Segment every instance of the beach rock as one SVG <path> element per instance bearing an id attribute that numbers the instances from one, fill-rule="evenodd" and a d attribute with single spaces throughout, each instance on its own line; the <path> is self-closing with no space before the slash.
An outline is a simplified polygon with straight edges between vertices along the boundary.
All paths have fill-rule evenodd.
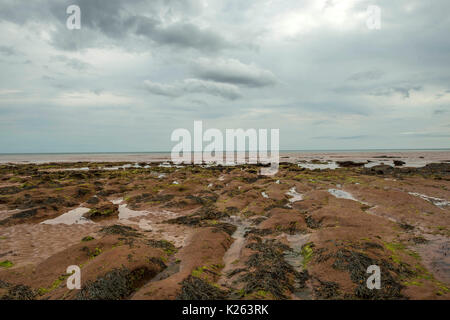
<path id="1" fill-rule="evenodd" d="M 312 164 L 325 164 L 329 163 L 327 161 L 323 161 L 318 159 L 313 159 L 309 162 Z"/>
<path id="2" fill-rule="evenodd" d="M 336 163 L 341 167 L 361 167 L 365 165 L 365 163 L 350 161 L 337 161 Z"/>
<path id="3" fill-rule="evenodd" d="M 0 188 L 0 195 L 9 195 L 18 193 L 22 191 L 22 189 L 16 186 L 10 186 L 6 187 Z"/>
<path id="4" fill-rule="evenodd" d="M 226 292 L 212 285 L 206 281 L 198 277 L 197 277 L 191 275 L 182 281 L 181 286 L 181 293 L 177 296 L 177 300 L 211 300 L 226 299 Z"/>
<path id="5" fill-rule="evenodd" d="M 135 229 L 131 227 L 127 226 L 119 225 L 115 224 L 117 225 L 108 226 L 101 229 L 100 232 L 109 235 L 119 235 L 125 237 L 138 237 L 140 236 L 139 232 Z"/>
<path id="6" fill-rule="evenodd" d="M 30 287 L 25 285 L 17 285 L 9 288 L 8 292 L 0 298 L 0 300 L 33 300 L 35 299 L 36 295 Z"/>
<path id="7" fill-rule="evenodd" d="M 33 208 L 16 213 L 7 218 L 0 221 L 0 225 L 9 225 L 24 221 L 37 215 L 38 211 L 38 208 Z"/>
<path id="8" fill-rule="evenodd" d="M 386 165 L 379 165 L 369 168 L 364 168 L 366 169 L 362 172 L 366 174 L 379 175 L 391 174 L 394 172 L 394 168 L 392 166 Z"/>
<path id="9" fill-rule="evenodd" d="M 423 167 L 415 168 L 400 168 L 382 164 L 383 165 L 379 165 L 369 168 L 365 168 L 362 172 L 363 174 L 374 175 L 400 174 L 412 174 L 433 175 L 437 177 L 450 175 L 450 163 L 430 163 Z"/>
<path id="10" fill-rule="evenodd" d="M 100 201 L 98 197 L 94 196 L 89 199 L 87 201 L 88 204 L 93 204 L 95 205 L 99 203 Z"/>
<path id="11" fill-rule="evenodd" d="M 395 166 L 402 166 L 406 164 L 406 162 L 399 160 L 394 160 L 393 162 Z"/>
<path id="12" fill-rule="evenodd" d="M 85 218 L 93 220 L 97 220 L 111 217 L 119 215 L 118 206 L 110 202 L 102 202 L 94 207 L 90 211 L 83 215 Z"/>
<path id="13" fill-rule="evenodd" d="M 420 172 L 426 173 L 441 174 L 446 174 L 446 175 L 450 174 L 450 163 L 430 163 L 423 167 L 416 169 Z"/>

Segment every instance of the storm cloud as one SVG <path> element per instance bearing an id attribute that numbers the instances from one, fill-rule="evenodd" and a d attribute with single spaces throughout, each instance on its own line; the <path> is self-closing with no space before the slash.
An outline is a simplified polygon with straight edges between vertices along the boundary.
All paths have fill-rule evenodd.
<path id="1" fill-rule="evenodd" d="M 191 129 L 194 120 L 205 120 L 205 127 L 228 128 L 279 128 L 281 149 L 429 148 L 449 147 L 450 121 L 450 40 L 448 36 L 450 4 L 447 0 L 425 1 L 352 0 L 340 1 L 316 0 L 250 0 L 41 0 L 29 1 L 3 0 L 0 4 L 0 68 L 0 152 L 158 151 L 171 149 L 170 131 L 182 127 Z M 81 10 L 81 30 L 69 30 L 66 26 L 68 5 L 78 5 Z M 367 23 L 369 5 L 378 5 L 381 10 L 381 30 L 369 29 Z"/>

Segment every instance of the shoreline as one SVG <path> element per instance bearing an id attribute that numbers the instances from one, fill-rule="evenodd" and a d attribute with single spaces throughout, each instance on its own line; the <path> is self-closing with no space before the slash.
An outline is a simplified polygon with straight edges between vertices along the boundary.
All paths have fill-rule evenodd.
<path id="1" fill-rule="evenodd" d="M 393 165 L 393 160 L 399 160 L 405 162 L 404 167 L 421 167 L 431 163 L 443 163 L 450 162 L 450 150 L 406 150 L 390 151 L 385 150 L 381 151 L 329 151 L 317 152 L 295 151 L 280 151 L 279 162 L 299 163 L 318 162 L 324 164 L 329 163 L 324 167 L 318 166 L 310 168 L 314 169 L 335 168 L 338 161 L 348 161 L 370 163 L 371 166 L 381 164 Z M 169 153 L 82 153 L 78 154 L 72 153 L 70 154 L 0 154 L 0 164 L 4 165 L 9 164 L 41 164 L 58 163 L 97 162 L 101 163 L 114 162 L 123 162 L 132 164 L 145 163 L 157 163 L 170 162 L 171 158 Z M 204 158 L 205 163 L 212 163 L 206 158 Z"/>

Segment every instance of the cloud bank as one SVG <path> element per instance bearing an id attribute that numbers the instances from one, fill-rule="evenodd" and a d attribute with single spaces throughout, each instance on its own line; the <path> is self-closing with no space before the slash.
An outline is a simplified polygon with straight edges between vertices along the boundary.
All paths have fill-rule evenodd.
<path id="1" fill-rule="evenodd" d="M 397 2 L 382 0 L 375 2 L 381 9 L 381 30 L 372 30 L 367 27 L 367 8 L 374 1 L 358 0 L 338 1 L 316 0 L 245 1 L 235 0 L 44 0 L 26 1 L 5 0 L 0 3 L 0 69 L 0 152 L 158 151 L 171 149 L 170 133 L 178 127 L 192 128 L 193 120 L 204 120 L 205 126 L 220 128 L 279 128 L 281 149 L 449 148 L 450 120 L 450 41 L 448 36 L 450 3 L 446 0 Z M 81 7 L 81 30 L 68 30 L 66 8 L 73 4 Z"/>

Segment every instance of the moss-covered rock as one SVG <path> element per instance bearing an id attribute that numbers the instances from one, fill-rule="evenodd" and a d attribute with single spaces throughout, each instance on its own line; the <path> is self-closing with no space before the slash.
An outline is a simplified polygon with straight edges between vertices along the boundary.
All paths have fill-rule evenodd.
<path id="1" fill-rule="evenodd" d="M 118 206 L 110 202 L 103 202 L 98 205 L 97 205 L 84 215 L 85 218 L 93 220 L 98 220 L 111 217 L 119 215 Z"/>

